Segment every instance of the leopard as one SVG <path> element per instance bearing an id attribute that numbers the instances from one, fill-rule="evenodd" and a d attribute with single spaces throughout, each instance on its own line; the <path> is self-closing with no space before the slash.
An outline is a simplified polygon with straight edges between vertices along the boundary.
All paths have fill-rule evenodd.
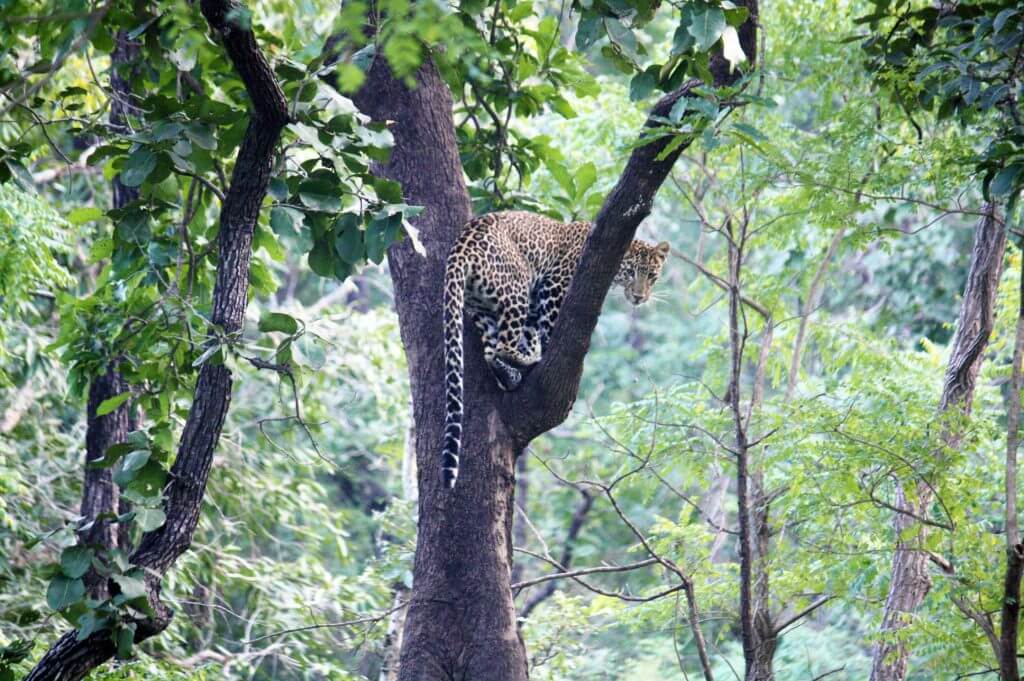
<path id="1" fill-rule="evenodd" d="M 580 260 L 592 223 L 587 221 L 562 222 L 541 214 L 525 211 L 499 211 L 475 217 L 464 226 L 446 258 L 444 280 L 443 317 L 446 387 L 446 410 L 442 450 L 442 477 L 445 488 L 454 488 L 458 475 L 462 433 L 464 380 L 463 332 L 464 316 L 467 312 L 482 341 L 484 359 L 501 390 L 512 391 L 518 388 L 527 373 L 539 363 L 545 351 L 562 304 Z M 633 239 L 614 278 L 613 286 L 622 286 L 627 300 L 635 306 L 648 302 L 671 248 L 664 240 L 656 245 Z"/>

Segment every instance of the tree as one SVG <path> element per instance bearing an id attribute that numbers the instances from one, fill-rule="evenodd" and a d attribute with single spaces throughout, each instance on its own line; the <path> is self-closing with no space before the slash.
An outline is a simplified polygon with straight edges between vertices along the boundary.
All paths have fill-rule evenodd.
<path id="1" fill-rule="evenodd" d="M 466 332 L 465 404 L 470 405 L 463 427 L 463 473 L 453 494 L 443 488 L 436 464 L 441 437 L 443 376 L 441 328 L 435 313 L 441 297 L 444 258 L 458 231 L 470 216 L 469 200 L 463 183 L 451 112 L 451 96 L 435 65 L 429 59 L 419 69 L 411 88 L 395 77 L 384 60 L 376 57 L 355 102 L 376 121 L 394 121 L 395 147 L 381 171 L 402 184 L 405 201 L 426 207 L 416 222 L 427 256 L 419 257 L 408 243 L 391 247 L 388 254 L 404 344 L 409 358 L 418 469 L 420 519 L 412 600 L 404 634 L 400 674 L 401 679 L 432 678 L 441 675 L 466 675 L 475 679 L 526 679 L 526 654 L 518 631 L 510 587 L 515 460 L 532 440 L 564 421 L 576 397 L 584 360 L 600 309 L 620 261 L 642 219 L 650 212 L 655 194 L 688 141 L 686 136 L 665 135 L 639 140 L 617 184 L 599 211 L 544 359 L 515 393 L 503 394 L 488 376 L 476 335 Z M 697 97 L 699 81 L 689 81 L 661 99 L 653 109 L 646 128 L 658 130 L 680 100 Z M 755 55 L 757 3 L 745 3 L 748 13 L 738 33 L 744 55 Z M 720 53 L 709 61 L 714 86 L 735 84 L 740 75 Z"/>
<path id="2" fill-rule="evenodd" d="M 940 418 L 951 418 L 954 424 L 944 426 L 943 445 L 952 450 L 958 449 L 962 436 L 954 420 L 971 411 L 975 382 L 994 323 L 994 307 L 1003 260 L 1006 239 L 1004 227 L 999 222 L 993 206 L 987 206 L 988 213 L 979 220 L 975 233 L 975 241 L 959 319 L 938 410 Z M 933 484 L 924 476 L 912 490 L 898 490 L 899 505 L 895 507 L 894 523 L 899 539 L 893 562 L 891 579 L 882 622 L 884 638 L 874 647 L 872 679 L 905 678 L 910 650 L 897 637 L 889 638 L 906 625 L 907 617 L 920 605 L 930 588 L 929 553 L 924 548 L 929 527 L 922 519 L 927 519 L 934 500 Z M 935 455 L 941 461 L 941 451 Z"/>
<path id="3" fill-rule="evenodd" d="M 987 149 L 973 160 L 984 175 L 983 193 L 990 201 L 1007 197 L 1007 215 L 1013 214 L 1021 186 L 1020 169 L 1014 150 L 1020 143 L 1020 118 L 1014 93 L 1019 89 L 1024 30 L 1018 6 L 1010 2 L 985 5 L 971 2 L 923 8 L 889 7 L 887 3 L 875 3 L 874 11 L 861 19 L 877 32 L 863 43 L 870 67 L 911 119 L 915 110 L 934 112 L 939 119 L 956 116 L 965 124 L 994 118 L 994 135 Z M 919 483 L 915 492 L 903 491 L 896 509 L 895 527 L 900 536 L 882 623 L 884 638 L 874 647 L 872 679 L 880 681 L 906 678 L 909 651 L 898 635 L 930 590 L 928 554 L 921 549 L 929 528 L 919 520 L 927 516 L 934 499 L 928 480 Z M 970 413 L 975 380 L 992 327 L 992 317 L 1005 237 L 991 202 L 977 228 L 972 263 L 939 411 Z M 1008 535 L 1005 603 L 1015 602 L 1019 588 L 1019 538 Z M 1004 631 L 1015 643 L 993 644 L 1005 678 L 1017 678 L 1016 663 L 1005 660 L 1002 648 L 1015 648 L 1017 611 L 1004 609 Z M 945 437 L 945 446 L 955 451 L 961 439 L 954 425 Z M 1012 480 L 1015 452 L 1007 451 L 1007 477 Z M 1009 433 L 1009 449 L 1016 449 L 1016 432 Z M 961 602 L 960 606 L 973 619 L 980 617 Z M 1020 400 L 1015 383 L 1013 404 Z M 1011 509 L 1016 495 L 1007 493 Z M 903 540 L 917 529 L 909 544 Z M 936 461 L 942 461 L 942 452 L 935 452 Z M 1016 417 L 1010 417 L 1014 431 Z"/>
<path id="4" fill-rule="evenodd" d="M 165 493 L 165 523 L 145 535 L 128 561 L 139 574 L 114 580 L 126 601 L 144 597 L 152 614 L 144 619 L 121 624 L 114 639 L 105 628 L 88 634 L 83 625 L 65 634 L 41 659 L 27 679 L 82 679 L 94 668 L 117 653 L 127 655 L 133 643 L 160 633 L 168 624 L 172 613 L 160 599 L 160 580 L 189 545 L 197 523 L 213 453 L 218 442 L 229 402 L 232 386 L 231 372 L 226 366 L 207 363 L 199 373 L 193 402 Z M 268 187 L 273 153 L 288 116 L 285 98 L 253 36 L 229 18 L 230 3 L 210 1 L 202 3 L 202 11 L 213 29 L 222 37 L 227 54 L 239 72 L 253 103 L 252 119 L 243 138 L 238 160 L 221 210 L 217 272 L 211 323 L 229 334 L 241 331 L 247 301 L 253 236 L 259 209 Z"/>

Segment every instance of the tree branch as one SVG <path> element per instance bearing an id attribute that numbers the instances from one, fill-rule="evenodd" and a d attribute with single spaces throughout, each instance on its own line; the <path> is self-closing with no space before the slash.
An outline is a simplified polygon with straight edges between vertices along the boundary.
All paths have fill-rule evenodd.
<path id="1" fill-rule="evenodd" d="M 650 213 L 655 196 L 679 156 L 688 147 L 688 140 L 671 149 L 672 135 L 650 136 L 650 131 L 661 127 L 678 100 L 684 97 L 694 97 L 701 81 L 691 80 L 658 101 L 651 111 L 641 134 L 642 145 L 635 147 L 617 183 L 606 199 L 590 231 L 577 269 L 553 332 L 549 348 L 539 364 L 524 381 L 519 389 L 505 396 L 502 412 L 506 416 L 510 430 L 524 443 L 560 424 L 566 418 L 577 395 L 583 362 L 605 298 L 621 262 L 641 222 Z M 753 62 L 756 52 L 757 0 L 739 2 L 750 10 L 748 18 L 739 29 L 741 47 Z M 733 84 L 739 80 L 741 72 L 731 71 L 725 61 L 716 55 L 711 65 L 715 86 L 720 87 Z"/>
<path id="2" fill-rule="evenodd" d="M 219 249 L 211 322 L 229 335 L 241 332 L 247 300 L 254 228 L 269 181 L 272 158 L 287 117 L 286 102 L 269 63 L 260 50 L 251 31 L 228 21 L 229 13 L 240 6 L 232 0 L 203 0 L 200 7 L 211 28 L 219 35 L 231 61 L 245 85 L 254 110 L 244 136 L 220 216 Z M 155 615 L 136 622 L 136 643 L 164 631 L 173 613 L 160 599 L 161 579 L 178 557 L 188 549 L 197 524 L 215 447 L 219 440 L 231 396 L 232 376 L 224 365 L 203 364 L 196 384 L 193 401 L 164 494 L 166 521 L 161 527 L 145 534 L 129 562 L 144 569 L 148 600 Z M 77 681 L 115 654 L 109 631 L 100 631 L 79 642 L 74 630 L 65 633 L 40 661 L 25 681 L 60 678 L 64 681 Z"/>
<path id="3" fill-rule="evenodd" d="M 573 515 L 563 545 L 563 550 L 560 562 L 567 570 L 572 562 L 575 542 L 593 505 L 593 496 L 585 490 L 579 490 L 582 498 Z M 550 575 L 530 581 L 533 583 L 522 582 L 512 585 L 513 590 L 546 581 L 548 582 L 544 589 L 533 595 L 527 602 L 519 613 L 520 618 L 527 618 L 534 609 L 554 594 L 556 586 L 553 580 L 562 577 L 573 576 L 564 572 L 560 575 Z"/>
<path id="4" fill-rule="evenodd" d="M 658 559 L 650 558 L 644 560 L 620 566 L 601 566 L 554 573 L 512 584 L 511 588 L 516 591 L 543 583 L 550 583 L 556 580 L 574 578 L 594 574 L 612 573 L 629 571 L 654 564 L 659 563 Z"/>

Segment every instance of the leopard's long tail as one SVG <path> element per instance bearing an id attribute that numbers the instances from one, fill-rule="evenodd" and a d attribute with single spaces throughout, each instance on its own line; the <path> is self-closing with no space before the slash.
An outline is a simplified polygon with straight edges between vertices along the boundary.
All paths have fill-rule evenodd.
<path id="1" fill-rule="evenodd" d="M 446 264 L 444 298 L 444 331 L 446 374 L 446 413 L 441 461 L 443 481 L 446 488 L 454 488 L 458 474 L 460 449 L 462 433 L 463 403 L 463 317 L 466 277 L 465 264 L 450 256 Z"/>

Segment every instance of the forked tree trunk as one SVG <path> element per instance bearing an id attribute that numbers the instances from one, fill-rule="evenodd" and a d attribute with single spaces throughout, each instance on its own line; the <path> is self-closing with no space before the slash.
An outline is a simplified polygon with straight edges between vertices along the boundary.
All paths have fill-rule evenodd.
<path id="1" fill-rule="evenodd" d="M 427 253 L 423 258 L 407 244 L 390 248 L 388 255 L 412 389 L 419 495 L 419 525 L 413 598 L 408 608 L 399 671 L 401 679 L 443 679 L 456 668 L 471 679 L 526 679 L 526 657 L 515 623 L 515 611 L 508 586 L 512 562 L 511 532 L 516 445 L 498 415 L 501 395 L 483 362 L 482 351 L 474 333 L 466 329 L 465 385 L 467 409 L 463 442 L 463 474 L 454 493 L 443 490 L 439 473 L 439 445 L 442 441 L 444 376 L 442 328 L 439 315 L 445 258 L 459 231 L 471 215 L 454 133 L 451 95 L 431 61 L 417 72 L 418 87 L 410 90 L 393 78 L 384 60 L 375 60 L 356 103 L 375 120 L 392 120 L 395 144 L 390 161 L 379 170 L 402 183 L 406 202 L 426 207 L 416 222 Z"/>
<path id="2" fill-rule="evenodd" d="M 1005 228 L 997 218 L 994 206 L 988 205 L 976 226 L 971 260 L 956 332 L 953 342 L 938 411 L 941 415 L 951 409 L 968 415 L 972 407 L 975 383 L 993 327 L 995 302 L 1006 243 Z M 912 483 L 914 487 L 909 493 L 904 489 L 898 489 L 897 506 L 906 510 L 896 515 L 894 522 L 897 545 L 893 561 L 890 584 L 882 621 L 882 640 L 874 646 L 871 681 L 903 681 L 906 677 L 911 649 L 899 636 L 929 593 L 931 585 L 928 554 L 923 550 L 929 527 L 916 522 L 915 517 L 929 517 L 934 499 L 933 485 L 921 481 Z M 963 434 L 957 431 L 947 431 L 942 436 L 944 447 L 958 448 Z M 916 525 L 919 529 L 915 536 L 904 540 L 904 533 Z"/>
<path id="3" fill-rule="evenodd" d="M 408 359 L 416 434 L 419 494 L 419 524 L 412 593 L 401 652 L 399 678 L 403 681 L 449 679 L 480 681 L 520 681 L 527 678 L 527 656 L 517 629 L 511 590 L 513 509 L 516 458 L 531 440 L 561 423 L 570 411 L 578 389 L 583 362 L 605 295 L 640 222 L 649 214 L 653 198 L 685 144 L 659 158 L 671 138 L 661 138 L 634 150 L 619 182 L 606 201 L 594 225 L 545 357 L 515 393 L 501 393 L 483 361 L 481 344 L 471 324 L 464 332 L 465 410 L 458 485 L 451 492 L 443 487 L 440 472 L 445 386 L 441 313 L 444 265 L 447 253 L 471 213 L 454 132 L 451 95 L 430 59 L 416 72 L 416 86 L 410 89 L 392 75 L 382 55 L 376 57 L 354 102 L 375 121 L 390 121 L 395 141 L 390 160 L 378 171 L 402 184 L 405 201 L 426 208 L 414 221 L 427 254 L 419 256 L 407 241 L 391 246 L 388 255 L 402 339 Z M 756 0 L 747 0 L 752 16 L 740 31 L 741 44 L 749 58 L 755 55 Z M 659 101 L 651 115 L 666 118 L 678 98 L 690 96 L 697 82 L 691 82 Z M 718 58 L 711 66 L 719 85 L 739 78 Z"/>

